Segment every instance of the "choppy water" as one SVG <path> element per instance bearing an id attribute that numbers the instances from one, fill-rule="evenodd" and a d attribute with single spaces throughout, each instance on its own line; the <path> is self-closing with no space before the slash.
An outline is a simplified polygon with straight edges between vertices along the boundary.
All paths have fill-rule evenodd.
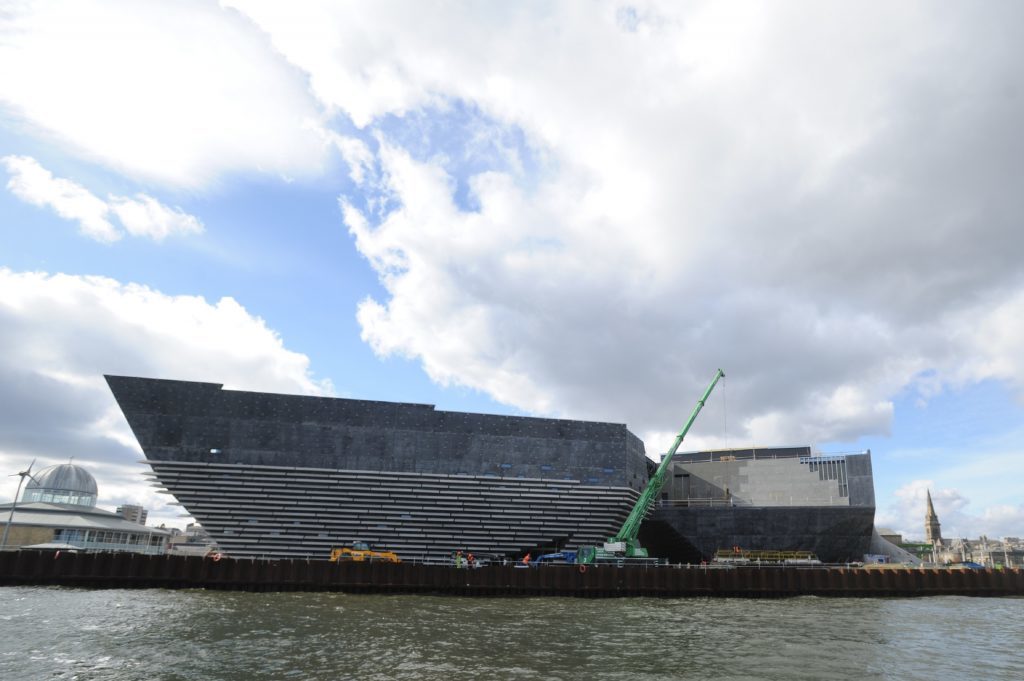
<path id="1" fill-rule="evenodd" d="M 782 600 L 699 599 L 485 599 L 448 597 L 174 591 L 80 590 L 56 588 L 0 588 L 0 680 L 10 680 L 277 679 L 854 679 L 1024 679 L 1024 599 L 974 599 L 955 597 L 916 599 L 825 599 L 810 597 Z"/>

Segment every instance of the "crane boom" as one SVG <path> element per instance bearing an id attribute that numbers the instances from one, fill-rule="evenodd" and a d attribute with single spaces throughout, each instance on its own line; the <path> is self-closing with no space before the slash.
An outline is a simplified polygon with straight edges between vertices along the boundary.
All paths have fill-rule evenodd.
<path id="1" fill-rule="evenodd" d="M 637 538 L 641 524 L 661 490 L 669 467 L 673 457 L 719 380 L 725 376 L 722 370 L 718 369 L 713 379 L 702 396 L 698 401 L 689 418 L 677 436 L 673 444 L 654 473 L 628 517 L 616 535 L 609 540 L 609 544 L 624 543 L 625 555 L 630 556 L 646 556 L 646 551 L 637 545 Z"/>

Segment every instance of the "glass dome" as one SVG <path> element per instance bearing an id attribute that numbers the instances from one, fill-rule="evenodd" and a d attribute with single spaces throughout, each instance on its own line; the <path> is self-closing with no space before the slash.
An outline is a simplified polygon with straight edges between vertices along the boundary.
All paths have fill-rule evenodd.
<path id="1" fill-rule="evenodd" d="M 41 502 L 95 507 L 97 498 L 97 485 L 94 477 L 83 468 L 69 463 L 49 467 L 33 475 L 29 480 L 22 497 L 22 502 Z"/>

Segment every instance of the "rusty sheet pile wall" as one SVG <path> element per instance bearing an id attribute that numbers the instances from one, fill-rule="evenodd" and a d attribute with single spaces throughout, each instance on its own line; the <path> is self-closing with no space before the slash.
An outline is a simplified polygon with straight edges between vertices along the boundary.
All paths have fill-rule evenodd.
<path id="1" fill-rule="evenodd" d="M 185 556 L 151 556 L 127 553 L 54 554 L 45 552 L 19 551 L 0 553 L 0 585 L 56 585 L 95 588 L 196 588 L 254 591 L 341 591 L 359 593 L 440 593 L 471 596 L 534 596 L 541 595 L 589 597 L 634 596 L 685 597 L 689 596 L 780 597 L 807 595 L 842 597 L 957 595 L 984 596 L 1024 596 L 1024 569 L 987 570 L 822 568 L 790 567 L 720 569 L 692 567 L 547 566 L 523 569 L 510 566 L 489 566 L 476 569 L 458 569 L 441 565 L 370 563 L 336 563 L 314 560 L 204 558 Z"/>

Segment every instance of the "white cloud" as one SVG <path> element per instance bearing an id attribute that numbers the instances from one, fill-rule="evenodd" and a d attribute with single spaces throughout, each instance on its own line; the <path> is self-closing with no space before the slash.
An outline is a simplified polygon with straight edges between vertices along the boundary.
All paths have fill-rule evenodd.
<path id="1" fill-rule="evenodd" d="M 1004 299 L 991 305 L 938 305 L 933 319 L 903 319 L 897 310 L 880 304 L 857 306 L 833 289 L 838 309 L 831 312 L 821 290 L 748 289 L 747 262 L 731 262 L 730 254 L 688 276 L 673 271 L 661 277 L 652 261 L 625 242 L 629 237 L 605 222 L 563 211 L 561 187 L 543 187 L 529 195 L 503 174 L 480 175 L 472 181 L 480 211 L 464 212 L 453 203 L 449 178 L 434 165 L 416 162 L 401 150 L 383 144 L 380 154 L 388 187 L 402 204 L 379 225 L 347 203 L 344 214 L 360 250 L 378 271 L 390 297 L 386 303 L 367 299 L 358 310 L 364 338 L 379 353 L 418 357 L 436 382 L 466 384 L 527 410 L 622 420 L 643 431 L 680 421 L 716 366 L 726 367 L 733 399 L 734 443 L 812 442 L 854 439 L 861 434 L 886 432 L 892 417 L 891 396 L 926 369 L 939 369 L 949 382 L 957 380 L 967 358 L 1004 362 L 1015 356 L 1013 342 L 994 342 L 996 332 L 960 334 L 960 329 L 1017 328 Z M 681 250 L 686 240 L 669 240 Z"/>
<path id="2" fill-rule="evenodd" d="M 372 170 L 375 160 L 374 154 L 366 144 L 357 138 L 330 133 L 329 137 L 338 150 L 350 168 L 350 177 L 358 184 L 364 183 L 368 178 L 368 173 Z"/>
<path id="3" fill-rule="evenodd" d="M 138 447 L 103 378 L 103 373 L 220 382 L 230 388 L 306 394 L 331 394 L 331 383 L 312 377 L 307 356 L 288 350 L 280 336 L 230 297 L 211 302 L 192 296 L 169 296 L 143 286 L 124 284 L 107 278 L 13 272 L 0 267 L 0 469 L 15 471 L 35 457 L 43 464 L 63 462 L 71 456 L 98 474 L 101 502 L 111 504 L 145 496 L 146 504 L 160 504 L 154 517 L 172 517 L 181 511 L 166 505 L 169 497 L 147 496 L 140 491 L 142 467 L 135 464 L 141 458 Z M 14 487 L 0 493 L 13 496 Z"/>
<path id="4" fill-rule="evenodd" d="M 129 233 L 135 236 L 147 236 L 159 241 L 173 234 L 202 233 L 203 225 L 197 218 L 184 212 L 179 208 L 169 208 L 150 196 L 140 193 L 133 198 L 119 197 L 111 197 L 110 207 Z"/>
<path id="5" fill-rule="evenodd" d="M 961 366 L 955 378 L 962 382 L 992 378 L 1009 382 L 1024 394 L 1024 342 L 1024 290 L 1016 290 L 1005 296 L 999 296 L 963 313 L 955 328 L 959 341 L 977 350 Z"/>
<path id="6" fill-rule="evenodd" d="M 260 0 L 233 0 L 288 60 L 306 72 L 314 95 L 378 134 L 380 172 L 365 183 L 372 200 L 379 190 L 400 208 L 379 222 L 374 206 L 343 199 L 346 223 L 387 290 L 386 299 L 366 299 L 358 311 L 364 337 L 378 353 L 418 358 L 436 382 L 472 386 L 524 410 L 623 420 L 641 432 L 664 431 L 680 422 L 716 366 L 728 371 L 736 428 L 731 441 L 820 442 L 888 432 L 895 394 L 921 380 L 921 395 L 994 375 L 1020 384 L 1016 302 L 1024 292 L 1019 270 L 1024 241 L 1019 231 L 1021 152 L 1016 120 L 1024 117 L 1024 100 L 1007 95 L 1020 80 L 1024 54 L 1005 27 L 1023 19 L 1019 5 L 1001 3 L 987 12 L 884 3 L 843 7 L 796 2 L 767 13 L 753 2 L 638 3 L 625 15 L 618 5 L 492 5 L 447 12 L 432 6 L 306 4 L 298 9 Z M 382 132 L 384 115 L 442 111 L 452 102 L 466 102 L 509 130 L 520 130 L 537 167 L 522 175 L 496 154 L 494 168 L 458 176 L 436 137 L 414 153 L 416 115 L 402 119 L 414 130 L 390 137 Z M 473 210 L 455 200 L 460 183 L 469 186 Z M 473 135 L 456 127 L 445 136 Z"/>
<path id="7" fill-rule="evenodd" d="M 102 200 L 83 187 L 70 180 L 55 177 L 33 158 L 24 156 L 8 156 L 1 159 L 11 176 L 7 186 L 10 191 L 23 200 L 38 206 L 52 208 L 60 217 L 78 222 L 81 233 L 98 241 L 109 243 L 121 239 L 122 233 L 107 219 L 112 211 L 128 232 L 134 236 L 147 236 L 159 242 L 170 235 L 202 233 L 204 227 L 199 220 L 178 208 L 169 208 L 150 196 L 140 193 L 132 198 L 111 195 L 107 201 Z"/>
<path id="8" fill-rule="evenodd" d="M 0 17 L 0 62 L 18 67 L 4 69 L 0 78 L 0 102 L 26 129 L 137 179 L 190 188 L 204 188 L 227 172 L 264 172 L 297 178 L 321 171 L 325 148 L 318 130 L 322 113 L 307 92 L 303 78 L 270 49 L 264 36 L 239 14 L 208 2 L 188 1 L 169 4 L 122 1 L 70 0 L 62 2 L 26 2 L 6 9 Z"/>
<path id="9" fill-rule="evenodd" d="M 892 502 L 879 510 L 876 516 L 876 526 L 890 528 L 902 534 L 905 540 L 923 540 L 925 536 L 926 494 L 930 490 L 935 511 L 940 523 L 940 530 L 944 539 L 967 538 L 975 539 L 984 534 L 991 539 L 1000 539 L 1007 536 L 1020 536 L 1024 523 L 1024 504 L 988 504 L 982 499 L 983 508 L 972 510 L 972 502 L 960 489 L 938 487 L 933 480 L 920 479 L 909 482 L 895 490 Z"/>
<path id="10" fill-rule="evenodd" d="M 32 158 L 21 156 L 7 156 L 1 159 L 11 177 L 6 186 L 17 197 L 36 206 L 52 208 L 61 218 L 78 222 L 81 234 L 102 242 L 113 242 L 121 237 L 119 230 L 108 221 L 109 208 L 107 204 L 83 187 L 69 180 L 55 177 Z"/>

